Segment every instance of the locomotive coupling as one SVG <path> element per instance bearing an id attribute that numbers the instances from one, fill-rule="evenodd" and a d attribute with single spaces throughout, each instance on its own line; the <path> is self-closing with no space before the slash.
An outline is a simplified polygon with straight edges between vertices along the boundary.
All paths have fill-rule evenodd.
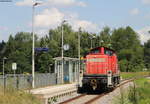
<path id="1" fill-rule="evenodd" d="M 91 79 L 90 84 L 94 91 L 97 87 L 97 80 L 95 79 Z"/>

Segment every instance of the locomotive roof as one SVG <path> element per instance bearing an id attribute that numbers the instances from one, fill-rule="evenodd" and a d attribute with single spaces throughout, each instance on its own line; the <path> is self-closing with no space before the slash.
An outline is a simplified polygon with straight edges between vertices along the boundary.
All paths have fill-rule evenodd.
<path id="1" fill-rule="evenodd" d="M 99 49 L 103 47 L 108 50 L 110 50 L 114 52 L 116 52 L 114 50 L 103 46 L 98 46 L 100 47 L 97 47 L 90 50 L 94 50 Z"/>

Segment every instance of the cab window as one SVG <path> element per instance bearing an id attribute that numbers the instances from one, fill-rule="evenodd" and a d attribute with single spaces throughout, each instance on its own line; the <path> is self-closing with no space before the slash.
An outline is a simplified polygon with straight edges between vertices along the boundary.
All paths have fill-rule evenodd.
<path id="1" fill-rule="evenodd" d="M 112 56 L 113 54 L 114 53 L 110 50 L 105 49 L 104 53 L 107 55 Z"/>
<path id="2" fill-rule="evenodd" d="M 93 54 L 100 53 L 99 49 L 95 49 L 97 50 L 91 50 L 93 51 L 89 52 Z"/>

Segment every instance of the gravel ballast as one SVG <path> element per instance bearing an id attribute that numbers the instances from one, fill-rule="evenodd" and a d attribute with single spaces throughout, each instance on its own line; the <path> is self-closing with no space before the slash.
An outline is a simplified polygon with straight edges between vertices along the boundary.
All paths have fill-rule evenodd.
<path id="1" fill-rule="evenodd" d="M 121 92 L 125 93 L 126 92 L 129 90 L 130 86 L 133 86 L 134 85 L 133 82 L 128 82 L 130 83 L 127 83 L 124 85 L 115 89 L 115 90 L 106 95 L 102 97 L 96 101 L 91 104 L 111 104 L 115 103 L 114 100 L 120 96 L 121 96 Z"/>

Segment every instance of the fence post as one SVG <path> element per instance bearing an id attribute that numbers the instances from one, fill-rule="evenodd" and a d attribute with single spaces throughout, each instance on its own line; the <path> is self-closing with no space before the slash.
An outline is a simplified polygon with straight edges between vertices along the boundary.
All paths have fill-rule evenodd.
<path id="1" fill-rule="evenodd" d="M 17 91 L 19 88 L 19 75 L 17 75 L 17 80 L 16 78 L 17 84 Z"/>
<path id="2" fill-rule="evenodd" d="M 6 85 L 6 74 L 4 74 L 4 84 L 3 82 L 4 86 L 3 84 L 4 88 L 4 93 L 5 95 Z"/>

